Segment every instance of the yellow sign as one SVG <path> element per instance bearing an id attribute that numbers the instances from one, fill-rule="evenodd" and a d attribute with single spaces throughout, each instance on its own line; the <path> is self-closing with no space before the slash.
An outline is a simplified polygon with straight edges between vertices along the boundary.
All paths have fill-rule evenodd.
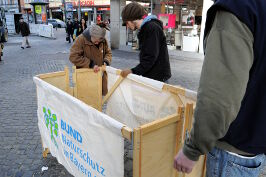
<path id="1" fill-rule="evenodd" d="M 42 10 L 41 5 L 37 5 L 36 4 L 35 9 L 36 14 L 41 14 Z"/>
<path id="2" fill-rule="evenodd" d="M 85 16 L 88 16 L 88 12 L 85 12 Z"/>

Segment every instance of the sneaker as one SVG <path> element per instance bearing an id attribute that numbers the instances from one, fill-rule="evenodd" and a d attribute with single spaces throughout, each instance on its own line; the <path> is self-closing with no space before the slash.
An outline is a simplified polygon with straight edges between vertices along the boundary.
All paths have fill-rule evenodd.
<path id="1" fill-rule="evenodd" d="M 23 49 L 24 49 L 24 47 L 20 47 Z"/>
<path id="2" fill-rule="evenodd" d="M 27 46 L 26 48 L 31 48 L 31 46 Z"/>

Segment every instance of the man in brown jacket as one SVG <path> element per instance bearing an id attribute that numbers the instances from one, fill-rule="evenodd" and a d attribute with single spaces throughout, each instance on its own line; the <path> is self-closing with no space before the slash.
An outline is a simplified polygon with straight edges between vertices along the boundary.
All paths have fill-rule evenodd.
<path id="1" fill-rule="evenodd" d="M 105 40 L 106 29 L 102 26 L 94 24 L 95 25 L 92 25 L 80 35 L 78 36 L 70 50 L 70 54 L 69 59 L 77 68 L 93 68 L 94 72 L 98 72 L 100 66 L 105 65 L 109 66 L 111 63 L 112 55 L 111 50 L 108 45 L 106 38 Z M 103 75 L 102 88 L 102 95 L 106 95 L 108 91 L 107 86 L 107 74 L 105 71 Z"/>

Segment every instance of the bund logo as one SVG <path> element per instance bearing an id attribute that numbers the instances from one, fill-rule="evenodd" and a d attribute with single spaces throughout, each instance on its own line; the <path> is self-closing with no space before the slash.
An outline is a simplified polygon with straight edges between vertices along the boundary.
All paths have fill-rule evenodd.
<path id="1" fill-rule="evenodd" d="M 50 109 L 48 107 L 48 109 L 44 107 L 43 106 L 43 110 L 46 127 L 50 130 L 51 139 L 57 148 L 58 148 L 58 145 L 56 141 L 55 137 L 58 137 L 58 127 L 57 118 L 56 114 L 52 114 Z"/>

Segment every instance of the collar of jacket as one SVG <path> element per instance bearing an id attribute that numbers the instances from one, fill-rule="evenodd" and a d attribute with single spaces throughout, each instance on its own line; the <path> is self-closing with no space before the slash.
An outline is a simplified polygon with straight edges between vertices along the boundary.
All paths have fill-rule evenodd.
<path id="1" fill-rule="evenodd" d="M 143 24 L 144 26 L 145 24 L 153 19 L 157 19 L 157 16 L 153 15 L 148 15 L 150 16 L 145 17 L 142 23 L 140 28 L 142 28 Z"/>

